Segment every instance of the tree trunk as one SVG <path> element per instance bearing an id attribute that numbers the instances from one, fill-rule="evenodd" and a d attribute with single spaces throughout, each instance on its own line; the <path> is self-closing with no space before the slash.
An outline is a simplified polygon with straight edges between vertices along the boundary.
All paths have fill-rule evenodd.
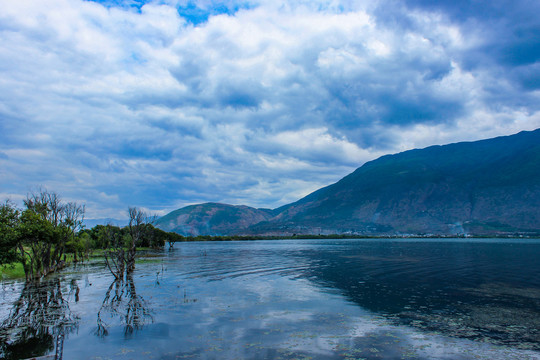
<path id="1" fill-rule="evenodd" d="M 127 262 L 127 270 L 126 268 L 127 274 L 132 274 L 135 268 L 135 262 L 136 246 L 135 241 L 132 241 L 130 248 L 128 251 Z"/>

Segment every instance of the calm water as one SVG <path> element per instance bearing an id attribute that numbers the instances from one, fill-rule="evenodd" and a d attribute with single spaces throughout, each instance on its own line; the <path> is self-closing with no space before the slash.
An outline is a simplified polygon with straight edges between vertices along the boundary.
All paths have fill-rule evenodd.
<path id="1" fill-rule="evenodd" d="M 52 358 L 77 359 L 527 359 L 540 359 L 540 240 L 438 240 L 302 240 L 231 242 L 177 243 L 174 250 L 145 254 L 137 265 L 135 275 L 121 283 L 115 283 L 103 264 L 98 262 L 73 268 L 36 286 L 26 286 L 18 282 L 4 282 L 0 291 L 0 315 L 2 322 L 0 357 L 17 359 L 48 355 Z"/>

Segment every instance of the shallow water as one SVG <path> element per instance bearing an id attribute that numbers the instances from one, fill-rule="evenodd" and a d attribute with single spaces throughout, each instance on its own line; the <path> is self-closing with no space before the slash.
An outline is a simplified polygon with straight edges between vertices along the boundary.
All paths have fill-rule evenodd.
<path id="1" fill-rule="evenodd" d="M 454 359 L 540 359 L 540 240 L 407 239 L 403 240 L 297 240 L 226 242 L 177 243 L 172 251 L 145 253 L 138 263 L 133 277 L 117 284 L 101 262 L 75 267 L 36 286 L 26 286 L 18 282 L 3 283 L 0 292 L 0 316 L 2 320 L 0 356 L 17 359 L 46 355 L 67 359 Z"/>

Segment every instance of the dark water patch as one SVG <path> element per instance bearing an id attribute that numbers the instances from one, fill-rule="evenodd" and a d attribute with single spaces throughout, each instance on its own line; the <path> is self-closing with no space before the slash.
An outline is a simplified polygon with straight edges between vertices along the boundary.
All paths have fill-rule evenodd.
<path id="1" fill-rule="evenodd" d="M 384 314 L 398 323 L 429 330 L 437 330 L 449 335 L 530 349 L 540 350 L 540 340 L 538 333 L 540 322 L 540 280 L 535 274 L 540 273 L 540 263 L 536 260 L 540 250 L 540 244 L 487 243 L 388 242 L 367 242 L 351 245 L 344 255 L 331 251 L 320 253 L 306 251 L 301 256 L 308 259 L 315 257 L 318 263 L 323 259 L 322 266 L 311 266 L 306 276 L 326 287 L 337 289 L 354 302 L 371 311 Z"/>

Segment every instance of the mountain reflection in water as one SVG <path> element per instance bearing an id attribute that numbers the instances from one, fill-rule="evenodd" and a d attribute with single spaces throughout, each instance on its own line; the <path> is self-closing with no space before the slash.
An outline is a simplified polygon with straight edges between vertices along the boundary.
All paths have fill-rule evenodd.
<path id="1" fill-rule="evenodd" d="M 537 260 L 540 248 L 533 244 L 449 242 L 442 246 L 440 241 L 395 242 L 367 241 L 343 251 L 305 251 L 297 255 L 316 265 L 307 267 L 305 276 L 323 286 L 338 290 L 345 296 L 367 310 L 382 314 L 398 323 L 432 331 L 440 331 L 449 335 L 515 346 L 519 348 L 540 350 L 540 277 L 540 264 Z"/>
<path id="2" fill-rule="evenodd" d="M 0 316 L 5 319 L 2 323 L 0 357 L 17 358 L 46 355 L 51 358 L 80 359 L 237 359 L 420 359 L 470 360 L 475 359 L 540 359 L 540 277 L 540 241 L 500 240 L 380 240 L 304 240 L 178 243 L 172 251 L 141 252 L 134 275 L 116 283 L 101 261 L 70 269 L 54 279 L 37 284 L 4 283 L 0 295 Z"/>

